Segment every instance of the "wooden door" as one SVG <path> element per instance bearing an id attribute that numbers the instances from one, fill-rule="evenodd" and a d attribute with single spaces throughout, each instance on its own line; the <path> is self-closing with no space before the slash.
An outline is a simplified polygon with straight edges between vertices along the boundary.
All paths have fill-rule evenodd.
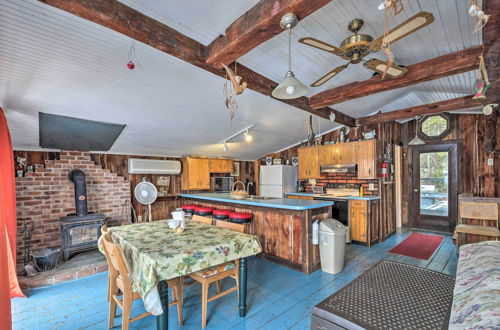
<path id="1" fill-rule="evenodd" d="M 358 157 L 358 178 L 363 179 L 377 179 L 376 166 L 376 140 L 360 141 L 358 147 L 357 153 Z"/>
<path id="2" fill-rule="evenodd" d="M 209 171 L 212 173 L 220 173 L 221 165 L 222 160 L 220 159 L 210 159 L 209 162 Z"/>
<path id="3" fill-rule="evenodd" d="M 351 239 L 356 241 L 363 242 L 367 242 L 367 237 L 368 205 L 368 201 L 364 200 L 350 200 L 349 203 L 350 212 L 349 223 L 351 235 Z"/>
<path id="4" fill-rule="evenodd" d="M 410 189 L 409 193 L 410 199 L 411 226 L 414 228 L 447 232 L 453 232 L 456 224 L 458 192 L 458 158 L 457 151 L 458 147 L 456 143 L 445 143 L 441 144 L 429 144 L 418 146 L 409 146 L 412 168 Z"/>
<path id="5" fill-rule="evenodd" d="M 323 146 L 319 146 L 318 149 L 318 158 L 319 166 L 333 164 L 332 156 L 332 152 L 331 151 L 334 147 L 330 145 L 325 145 Z"/>
<path id="6" fill-rule="evenodd" d="M 233 161 L 228 159 L 229 160 L 222 160 L 221 167 L 222 172 L 220 173 L 232 173 L 233 169 Z"/>
<path id="7" fill-rule="evenodd" d="M 308 148 L 299 148 L 298 151 L 298 178 L 301 179 L 307 179 L 309 178 L 308 173 L 309 175 L 309 152 Z"/>
<path id="8" fill-rule="evenodd" d="M 209 163 L 209 159 L 197 159 L 196 162 L 197 163 L 198 183 L 197 189 L 203 190 L 208 189 L 210 189 L 210 174 Z"/>
<path id="9" fill-rule="evenodd" d="M 314 179 L 315 179 L 320 177 L 319 156 L 319 152 L 318 154 L 319 147 L 313 147 L 309 148 L 309 178 Z"/>
<path id="10" fill-rule="evenodd" d="M 357 143 L 355 142 L 348 142 L 350 143 L 346 143 L 343 145 L 344 163 L 347 164 L 356 164 L 356 159 Z"/>

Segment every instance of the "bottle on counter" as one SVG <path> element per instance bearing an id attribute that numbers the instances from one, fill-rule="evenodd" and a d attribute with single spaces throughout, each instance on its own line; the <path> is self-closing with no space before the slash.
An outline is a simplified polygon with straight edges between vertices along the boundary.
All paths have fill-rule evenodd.
<path id="1" fill-rule="evenodd" d="M 363 197 L 364 193 L 363 186 L 361 185 L 359 189 L 359 196 L 362 197 Z"/>

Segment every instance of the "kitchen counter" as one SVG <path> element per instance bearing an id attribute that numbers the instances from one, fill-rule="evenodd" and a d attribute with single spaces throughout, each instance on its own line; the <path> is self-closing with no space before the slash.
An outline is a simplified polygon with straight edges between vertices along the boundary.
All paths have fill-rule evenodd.
<path id="1" fill-rule="evenodd" d="M 247 199 L 241 200 L 232 198 L 229 193 L 197 193 L 195 194 L 181 194 L 178 196 L 185 198 L 191 198 L 204 200 L 217 202 L 230 203 L 253 206 L 280 209 L 296 210 L 300 211 L 332 206 L 334 202 L 330 201 L 305 200 L 284 198 L 260 199 Z"/>
<path id="2" fill-rule="evenodd" d="M 234 212 L 252 213 L 252 219 L 246 226 L 245 232 L 258 236 L 262 249 L 260 257 L 303 272 L 309 274 L 320 268 L 319 245 L 312 245 L 312 225 L 315 220 L 322 220 L 331 218 L 331 212 L 333 201 L 306 200 L 285 198 L 279 198 L 260 200 L 245 199 L 239 200 L 232 198 L 229 193 L 197 193 L 189 194 L 180 194 L 183 204 L 193 204 L 208 207 L 230 210 Z"/>
<path id="3" fill-rule="evenodd" d="M 375 195 L 371 195 L 373 196 L 367 195 L 369 196 L 361 196 L 363 197 L 355 196 L 339 197 L 335 197 L 335 198 L 339 199 L 343 199 L 362 200 L 378 200 L 382 197 Z M 318 196 L 318 194 L 308 193 L 287 193 L 286 195 L 300 196 L 309 197 L 328 197 L 326 196 Z"/>

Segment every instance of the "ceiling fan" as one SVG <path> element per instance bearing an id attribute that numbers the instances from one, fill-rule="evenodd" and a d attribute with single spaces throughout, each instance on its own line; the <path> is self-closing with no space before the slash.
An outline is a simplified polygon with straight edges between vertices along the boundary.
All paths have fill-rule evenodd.
<path id="1" fill-rule="evenodd" d="M 362 19 L 355 18 L 349 23 L 348 28 L 354 34 L 344 39 L 338 47 L 332 45 L 311 37 L 299 38 L 299 42 L 334 54 L 348 61 L 349 62 L 332 70 L 310 85 L 316 87 L 320 86 L 348 67 L 349 64 L 356 64 L 363 61 L 365 67 L 379 73 L 383 73 L 387 66 L 386 62 L 378 59 L 374 59 L 364 60 L 364 57 L 381 49 L 384 41 L 384 35 L 374 39 L 369 35 L 358 33 L 364 23 Z M 385 42 L 392 43 L 430 24 L 434 21 L 434 17 L 431 13 L 425 12 L 420 12 L 399 25 L 388 32 Z M 392 78 L 400 77 L 408 71 L 404 68 L 393 64 L 388 70 L 386 74 Z"/>

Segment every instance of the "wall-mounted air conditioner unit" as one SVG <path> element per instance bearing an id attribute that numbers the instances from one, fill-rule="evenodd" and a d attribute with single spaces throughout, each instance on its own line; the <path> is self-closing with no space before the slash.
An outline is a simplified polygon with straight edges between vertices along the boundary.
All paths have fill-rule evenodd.
<path id="1" fill-rule="evenodd" d="M 128 160 L 128 173 L 133 174 L 168 174 L 172 175 L 181 173 L 181 162 L 172 160 L 164 160 L 142 159 L 134 159 L 132 158 Z"/>

